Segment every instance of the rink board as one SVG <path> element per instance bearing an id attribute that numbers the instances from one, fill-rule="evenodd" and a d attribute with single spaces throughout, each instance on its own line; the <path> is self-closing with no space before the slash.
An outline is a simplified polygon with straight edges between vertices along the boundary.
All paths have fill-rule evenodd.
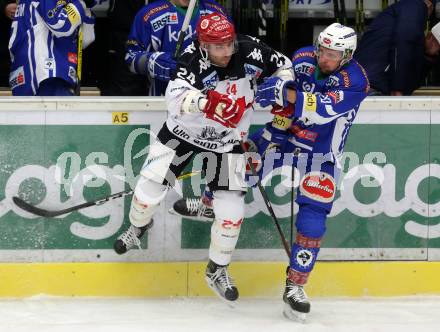
<path id="1" fill-rule="evenodd" d="M 184 297 L 214 296 L 204 281 L 205 263 L 193 262 L 171 263 L 86 263 L 0 264 L 0 297 L 27 297 L 41 294 L 57 296 L 139 297 Z M 440 295 L 440 285 L 437 280 L 440 273 L 440 262 L 318 262 L 307 286 L 308 296 L 317 297 L 405 296 L 410 295 Z M 241 297 L 280 297 L 284 287 L 286 263 L 274 262 L 234 262 L 230 267 L 230 271 L 236 281 Z"/>
<path id="2" fill-rule="evenodd" d="M 31 202 L 50 209 L 61 209 L 132 187 L 146 154 L 145 146 L 154 138 L 166 117 L 164 100 L 159 98 L 140 98 L 22 99 L 0 98 L 0 239 L 0 269 L 7 286 L 1 287 L 0 296 L 26 296 L 38 293 L 84 295 L 133 296 L 138 285 L 154 285 L 177 273 L 181 279 L 176 288 L 144 287 L 143 296 L 208 295 L 201 272 L 207 259 L 210 224 L 175 217 L 166 212 L 181 192 L 171 192 L 155 217 L 155 225 L 142 242 L 142 250 L 133 250 L 121 257 L 112 250 L 113 241 L 128 224 L 127 215 L 130 201 L 128 197 L 52 219 L 38 218 L 20 210 L 10 199 L 17 194 Z M 440 193 L 439 189 L 440 131 L 440 98 L 369 98 L 363 104 L 346 146 L 343 191 L 338 191 L 320 256 L 321 263 L 312 278 L 319 278 L 310 290 L 314 295 L 403 295 L 415 293 L 438 293 L 430 271 L 437 271 L 437 262 L 440 258 Z M 237 281 L 247 279 L 239 273 L 243 266 L 252 265 L 252 272 L 262 271 L 249 292 L 244 284 L 243 295 L 256 296 L 272 295 L 280 290 L 286 258 L 273 224 L 257 191 L 253 190 L 246 195 L 246 217 L 234 257 L 234 268 L 238 269 Z M 290 180 L 282 174 L 275 175 L 273 185 L 266 188 L 284 232 L 289 235 L 290 213 Z M 379 280 L 390 274 L 405 275 L 419 279 L 414 282 L 381 289 Z M 260 110 L 255 113 L 253 131 L 270 119 L 269 112 Z M 195 176 L 182 184 L 184 196 L 194 196 L 190 183 L 199 183 L 200 179 Z M 362 289 L 356 276 L 344 269 L 352 271 L 359 269 L 359 275 L 371 277 L 364 282 L 378 282 Z M 351 278 L 342 288 L 327 279 L 333 276 L 344 279 L 342 273 Z M 375 263 L 349 263 L 355 261 L 379 261 Z M 120 280 L 120 288 L 109 282 Z M 123 274 L 128 265 L 131 273 Z M 278 280 L 271 289 L 273 277 Z"/>

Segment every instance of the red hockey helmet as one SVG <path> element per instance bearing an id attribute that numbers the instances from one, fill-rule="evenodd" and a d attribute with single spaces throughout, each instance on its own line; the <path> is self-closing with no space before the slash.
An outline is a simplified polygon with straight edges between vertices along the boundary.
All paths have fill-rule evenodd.
<path id="1" fill-rule="evenodd" d="M 198 22 L 196 30 L 197 31 L 198 39 L 200 43 L 223 43 L 235 40 L 235 29 L 233 24 L 229 21 L 227 17 L 219 13 L 212 13 L 206 16 L 202 16 Z"/>

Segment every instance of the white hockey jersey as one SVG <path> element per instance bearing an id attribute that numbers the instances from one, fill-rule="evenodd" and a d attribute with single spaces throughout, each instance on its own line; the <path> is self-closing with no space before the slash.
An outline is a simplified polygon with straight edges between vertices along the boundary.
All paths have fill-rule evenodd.
<path id="1" fill-rule="evenodd" d="M 170 81 L 165 95 L 168 109 L 168 116 L 166 124 L 170 132 L 182 139 L 201 148 L 219 153 L 228 152 L 247 134 L 251 121 L 253 110 L 254 99 L 258 81 L 265 77 L 275 75 L 285 69 L 291 69 L 292 65 L 290 59 L 254 38 L 249 36 L 237 35 L 238 51 L 233 54 L 228 66 L 224 68 L 213 65 L 202 56 L 198 41 L 195 41 L 186 48 L 179 58 L 175 77 Z M 236 99 L 245 98 L 247 109 L 236 128 L 228 128 L 213 120 L 206 118 L 204 113 L 182 114 L 181 109 L 183 100 L 189 90 L 198 90 L 205 95 L 208 90 L 214 90 L 220 93 L 231 95 Z"/>

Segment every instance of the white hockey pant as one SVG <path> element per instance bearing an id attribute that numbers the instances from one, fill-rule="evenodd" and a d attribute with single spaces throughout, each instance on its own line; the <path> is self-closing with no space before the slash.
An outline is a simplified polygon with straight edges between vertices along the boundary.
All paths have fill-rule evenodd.
<path id="1" fill-rule="evenodd" d="M 167 186 L 163 185 L 162 182 L 176 152 L 158 141 L 149 146 L 149 153 L 141 171 L 141 175 L 136 186 L 133 197 L 129 217 L 130 221 L 134 226 L 141 227 L 150 223 L 153 215 L 156 211 L 160 203 L 164 198 L 168 190 Z"/>
<path id="2" fill-rule="evenodd" d="M 209 258 L 217 264 L 220 265 L 227 265 L 229 264 L 239 236 L 241 226 L 244 216 L 244 193 L 239 191 L 214 191 L 213 207 L 215 215 L 215 219 L 211 229 L 211 241 L 209 251 Z"/>

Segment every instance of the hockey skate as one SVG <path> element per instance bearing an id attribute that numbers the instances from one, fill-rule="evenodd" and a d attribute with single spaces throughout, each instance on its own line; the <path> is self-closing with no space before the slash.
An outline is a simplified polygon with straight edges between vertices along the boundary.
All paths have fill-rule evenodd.
<path id="1" fill-rule="evenodd" d="M 285 291 L 283 295 L 284 307 L 283 313 L 286 318 L 303 323 L 306 321 L 306 317 L 310 310 L 310 303 L 302 285 L 297 285 L 290 280 L 286 280 L 286 286 Z"/>
<path id="2" fill-rule="evenodd" d="M 177 215 L 184 218 L 192 219 L 205 222 L 213 222 L 215 217 L 213 209 L 207 206 L 203 203 L 202 198 L 188 198 L 184 199 L 181 199 L 175 202 L 173 206 L 169 211 L 169 213 Z"/>
<path id="3" fill-rule="evenodd" d="M 228 266 L 221 266 L 217 264 L 210 260 L 206 269 L 206 274 L 205 278 L 209 287 L 223 300 L 229 305 L 233 307 L 235 302 L 239 296 L 238 290 L 235 285 L 233 279 L 229 275 L 227 269 Z"/>
<path id="4" fill-rule="evenodd" d="M 142 227 L 137 227 L 131 224 L 127 230 L 120 235 L 114 243 L 114 249 L 117 254 L 121 255 L 125 253 L 132 248 L 136 246 L 141 249 L 140 243 L 141 244 L 140 240 L 146 231 L 153 226 L 153 219 L 150 223 Z"/>

